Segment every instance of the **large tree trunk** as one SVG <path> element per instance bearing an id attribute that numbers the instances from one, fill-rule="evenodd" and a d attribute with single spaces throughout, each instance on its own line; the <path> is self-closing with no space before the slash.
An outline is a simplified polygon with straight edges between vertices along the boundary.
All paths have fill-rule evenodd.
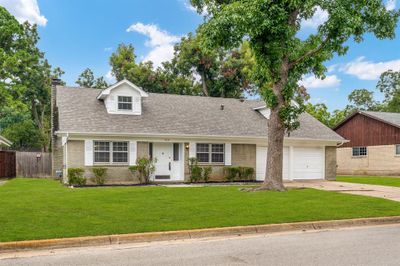
<path id="1" fill-rule="evenodd" d="M 201 76 L 202 90 L 204 94 L 204 95 L 208 97 L 209 95 L 209 94 L 206 82 L 205 72 L 203 71 L 201 71 L 200 74 Z"/>
<path id="2" fill-rule="evenodd" d="M 279 191 L 284 191 L 285 189 L 283 185 L 282 175 L 283 167 L 283 143 L 285 131 L 280 119 L 278 107 L 271 110 L 270 118 L 268 122 L 268 145 L 266 171 L 266 176 L 261 188 L 262 189 L 274 190 Z"/>
<path id="3" fill-rule="evenodd" d="M 277 98 L 278 104 L 274 107 L 271 108 L 270 117 L 268 121 L 268 144 L 266 174 L 265 179 L 260 189 L 265 189 L 269 190 L 282 191 L 286 190 L 283 184 L 283 144 L 285 132 L 285 126 L 280 116 L 280 112 L 285 103 L 282 92 L 288 81 L 289 61 L 287 57 L 285 57 L 281 66 L 280 75 L 280 80 L 272 86 L 272 90 Z"/>

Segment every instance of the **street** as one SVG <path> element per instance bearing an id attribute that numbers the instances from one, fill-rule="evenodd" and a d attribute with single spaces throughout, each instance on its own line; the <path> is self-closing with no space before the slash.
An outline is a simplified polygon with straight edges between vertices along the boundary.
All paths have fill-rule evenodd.
<path id="1" fill-rule="evenodd" d="M 237 237 L 216 238 L 134 244 L 129 244 L 99 247 L 75 248 L 68 249 L 29 251 L 16 253 L 0 254 L 0 265 L 137 265 L 272 265 L 400 265 L 400 225 L 389 225 L 387 226 L 377 226 L 306 232 L 295 232 L 264 235 L 253 235 Z"/>

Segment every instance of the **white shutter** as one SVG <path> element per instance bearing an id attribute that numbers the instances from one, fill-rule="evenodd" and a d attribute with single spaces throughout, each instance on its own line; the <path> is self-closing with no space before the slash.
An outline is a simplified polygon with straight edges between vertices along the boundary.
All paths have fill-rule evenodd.
<path id="1" fill-rule="evenodd" d="M 85 140 L 85 156 L 84 158 L 85 166 L 92 166 L 93 164 L 93 140 Z"/>
<path id="2" fill-rule="evenodd" d="M 189 145 L 189 158 L 195 158 L 196 156 L 196 143 L 194 142 L 190 142 Z"/>
<path id="3" fill-rule="evenodd" d="M 225 165 L 229 165 L 233 164 L 231 162 L 231 143 L 225 143 Z"/>
<path id="4" fill-rule="evenodd" d="M 129 165 L 136 165 L 137 155 L 137 141 L 130 141 L 129 144 Z"/>

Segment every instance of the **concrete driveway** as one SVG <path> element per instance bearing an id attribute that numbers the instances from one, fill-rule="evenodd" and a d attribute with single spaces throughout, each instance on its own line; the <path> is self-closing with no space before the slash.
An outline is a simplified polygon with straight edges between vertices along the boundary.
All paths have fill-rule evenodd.
<path id="1" fill-rule="evenodd" d="M 395 187 L 375 185 L 360 184 L 343 182 L 332 181 L 318 180 L 311 181 L 298 181 L 286 183 L 286 187 L 291 187 L 310 188 L 329 191 L 358 195 L 368 196 L 382 198 L 400 202 L 400 187 Z"/>

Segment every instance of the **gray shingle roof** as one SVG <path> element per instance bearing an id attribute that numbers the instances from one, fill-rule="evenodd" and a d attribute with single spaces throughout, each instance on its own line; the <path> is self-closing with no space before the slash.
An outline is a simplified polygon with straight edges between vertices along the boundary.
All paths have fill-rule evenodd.
<path id="1" fill-rule="evenodd" d="M 148 98 L 142 98 L 142 116 L 115 114 L 108 114 L 103 102 L 96 99 L 101 90 L 86 88 L 74 88 L 57 86 L 57 105 L 59 109 L 59 132 L 106 133 L 151 134 L 209 136 L 267 137 L 267 120 L 253 108 L 265 105 L 260 101 L 245 100 L 243 103 L 236 99 L 218 98 L 150 93 Z M 308 114 L 304 113 L 300 118 L 301 125 L 299 129 L 291 133 L 290 137 L 299 138 L 342 141 L 343 138 Z M 224 104 L 224 110 L 219 109 Z"/>
<path id="2" fill-rule="evenodd" d="M 382 121 L 393 125 L 399 127 L 400 127 L 400 113 L 381 112 L 365 111 L 360 111 L 360 113 L 363 113 L 374 118 Z"/>

